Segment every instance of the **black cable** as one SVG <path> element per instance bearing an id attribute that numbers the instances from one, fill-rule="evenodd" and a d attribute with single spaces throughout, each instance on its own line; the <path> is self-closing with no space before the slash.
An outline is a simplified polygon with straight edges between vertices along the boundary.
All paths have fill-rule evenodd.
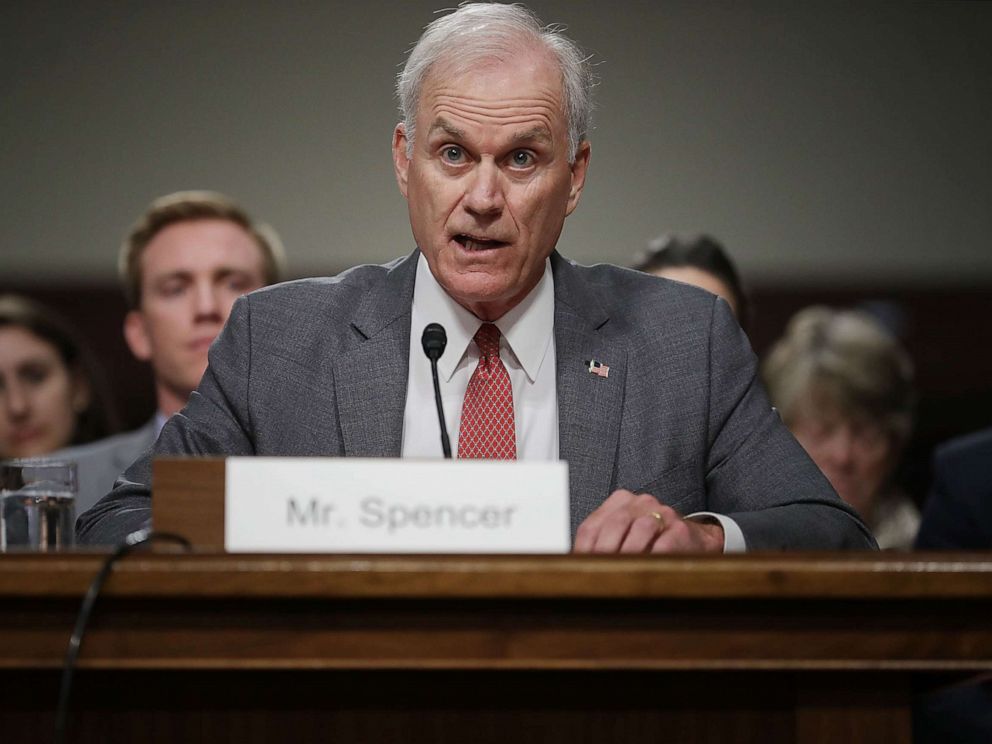
<path id="1" fill-rule="evenodd" d="M 73 675 L 88 621 L 98 596 L 115 563 L 124 556 L 141 546 L 157 540 L 163 540 L 180 544 L 188 550 L 192 546 L 187 539 L 178 534 L 154 531 L 146 529 L 129 534 L 104 561 L 99 571 L 90 584 L 77 614 L 76 622 L 65 654 L 55 721 L 55 744 L 64 744 L 65 738 L 69 700 Z"/>

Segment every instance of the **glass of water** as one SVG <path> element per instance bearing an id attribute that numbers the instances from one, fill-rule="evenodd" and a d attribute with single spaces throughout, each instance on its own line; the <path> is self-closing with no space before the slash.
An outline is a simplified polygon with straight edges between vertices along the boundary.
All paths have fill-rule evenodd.
<path id="1" fill-rule="evenodd" d="M 41 459 L 22 459 L 0 462 L 0 551 L 16 550 L 55 551 L 70 549 L 74 542 L 75 500 L 77 489 L 76 463 Z"/>

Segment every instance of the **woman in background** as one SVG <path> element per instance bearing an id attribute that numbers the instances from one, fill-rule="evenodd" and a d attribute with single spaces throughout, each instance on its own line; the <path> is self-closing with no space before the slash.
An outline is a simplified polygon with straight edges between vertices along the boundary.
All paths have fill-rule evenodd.
<path id="1" fill-rule="evenodd" d="M 106 406 L 102 390 L 102 383 L 89 356 L 61 318 L 45 307 L 24 297 L 5 295 L 0 297 L 0 459 L 42 456 L 71 444 L 80 444 L 104 437 L 114 432 L 114 418 Z"/>
<path id="2" fill-rule="evenodd" d="M 893 486 L 890 480 L 911 431 L 914 396 L 911 361 L 897 340 L 867 314 L 856 311 L 839 311 L 813 306 L 797 313 L 788 324 L 784 337 L 772 348 L 762 369 L 771 398 L 789 428 L 831 482 L 837 493 L 861 515 L 873 532 L 881 548 L 910 549 L 921 518 L 911 499 Z"/>

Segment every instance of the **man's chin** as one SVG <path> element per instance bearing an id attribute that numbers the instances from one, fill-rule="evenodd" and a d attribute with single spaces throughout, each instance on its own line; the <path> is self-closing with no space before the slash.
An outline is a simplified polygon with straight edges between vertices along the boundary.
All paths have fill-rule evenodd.
<path id="1" fill-rule="evenodd" d="M 436 277 L 444 290 L 461 305 L 485 320 L 495 320 L 511 308 L 531 291 L 540 278 L 541 272 L 531 279 L 521 273 L 521 267 L 517 265 L 506 266 L 477 265 L 473 266 L 459 266 L 451 270 L 449 266 L 444 266 L 441 277 Z"/>
<path id="2" fill-rule="evenodd" d="M 182 371 L 182 373 L 174 377 L 170 382 L 169 387 L 178 397 L 188 397 L 191 392 L 197 389 L 206 370 L 206 366 L 205 362 L 202 366 L 195 366 Z"/>
<path id="3" fill-rule="evenodd" d="M 451 297 L 460 305 L 481 319 L 489 321 L 497 319 L 508 310 L 510 305 L 498 295 L 481 294 L 477 293 L 461 293 L 447 292 Z"/>
<path id="4" fill-rule="evenodd" d="M 512 283 L 507 277 L 505 271 L 488 270 L 482 267 L 446 272 L 439 278 L 439 282 L 444 290 L 452 297 L 461 303 L 470 302 L 474 303 L 496 301 L 506 295 Z"/>

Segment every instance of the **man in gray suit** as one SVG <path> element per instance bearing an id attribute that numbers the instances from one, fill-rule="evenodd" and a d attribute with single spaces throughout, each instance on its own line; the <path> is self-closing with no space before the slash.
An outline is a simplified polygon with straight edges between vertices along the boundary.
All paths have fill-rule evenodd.
<path id="1" fill-rule="evenodd" d="M 854 513 L 842 503 L 772 410 L 757 378 L 755 357 L 726 303 L 701 290 L 610 266 L 579 267 L 554 250 L 565 219 L 578 205 L 588 169 L 589 70 L 582 51 L 556 31 L 545 30 L 524 7 L 472 4 L 433 21 L 411 53 L 397 85 L 404 116 L 393 135 L 393 162 L 400 189 L 406 199 L 417 250 L 385 266 L 360 266 L 337 277 L 289 283 L 250 294 L 236 303 L 227 326 L 210 352 L 210 366 L 188 404 L 163 430 L 154 454 L 440 457 L 429 368 L 418 347 L 424 324 L 438 321 L 448 329 L 448 347 L 439 364 L 448 423 L 460 456 L 566 460 L 569 464 L 574 550 L 604 552 L 721 551 L 751 549 L 874 547 L 873 538 Z M 150 456 L 129 468 L 113 492 L 78 522 L 82 542 L 113 542 L 150 520 Z"/>
<path id="2" fill-rule="evenodd" d="M 156 199 L 134 225 L 121 246 L 119 264 L 124 293 L 130 308 L 125 319 L 124 336 L 133 354 L 152 365 L 158 410 L 153 418 L 137 430 L 58 452 L 55 456 L 77 462 L 79 479 L 77 514 L 86 511 L 111 489 L 117 477 L 154 443 L 167 418 L 181 409 L 199 382 L 207 365 L 207 351 L 229 316 L 234 301 L 244 293 L 278 280 L 284 256 L 277 234 L 265 224 L 254 222 L 245 210 L 228 197 L 214 192 L 182 191 Z"/>

